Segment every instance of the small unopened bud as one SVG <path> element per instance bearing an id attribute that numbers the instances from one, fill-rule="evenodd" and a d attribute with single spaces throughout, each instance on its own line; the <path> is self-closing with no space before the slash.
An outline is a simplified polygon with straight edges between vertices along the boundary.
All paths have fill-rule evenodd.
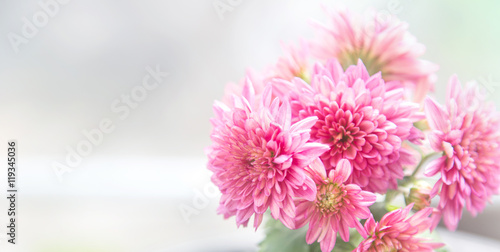
<path id="1" fill-rule="evenodd" d="M 426 183 L 422 183 L 420 182 L 416 184 L 410 190 L 409 195 L 405 198 L 406 204 L 414 203 L 414 205 L 413 209 L 417 211 L 418 211 L 425 208 L 430 206 L 431 199 L 430 195 L 431 187 Z"/>

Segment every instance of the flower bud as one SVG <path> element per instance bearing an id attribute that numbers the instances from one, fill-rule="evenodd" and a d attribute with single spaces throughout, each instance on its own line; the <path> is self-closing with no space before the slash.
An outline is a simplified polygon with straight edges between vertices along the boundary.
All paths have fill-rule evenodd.
<path id="1" fill-rule="evenodd" d="M 418 182 L 411 188 L 409 193 L 407 197 L 405 197 L 406 204 L 409 204 L 414 203 L 414 205 L 413 209 L 417 211 L 418 211 L 425 208 L 430 206 L 431 199 L 430 194 L 431 188 L 427 183 L 423 182 Z"/>

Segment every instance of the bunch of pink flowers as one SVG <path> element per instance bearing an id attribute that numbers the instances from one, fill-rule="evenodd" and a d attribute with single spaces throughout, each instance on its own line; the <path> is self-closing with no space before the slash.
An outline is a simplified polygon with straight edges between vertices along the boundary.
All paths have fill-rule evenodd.
<path id="1" fill-rule="evenodd" d="M 500 118 L 493 105 L 485 101 L 478 85 L 472 82 L 463 88 L 456 76 L 450 77 L 445 106 L 426 96 L 433 90 L 437 65 L 419 58 L 426 50 L 407 30 L 407 25 L 393 17 L 384 21 L 374 18 L 368 21 L 346 10 L 328 12 L 329 19 L 326 24 L 316 24 L 317 36 L 309 41 L 302 41 L 299 46 L 285 45 L 285 56 L 278 59 L 276 64 L 260 74 L 251 71 L 239 84 L 229 84 L 223 100 L 214 104 L 215 117 L 211 121 L 213 128 L 211 135 L 212 144 L 206 151 L 209 159 L 208 167 L 213 173 L 212 180 L 222 193 L 218 212 L 226 218 L 235 216 L 236 224 L 247 226 L 252 216 L 254 229 L 258 228 L 267 212 L 287 228 L 292 230 L 307 226 L 305 237 L 307 244 L 319 243 L 322 252 L 333 251 L 338 237 L 347 243 L 354 234 L 362 237 L 353 251 L 432 251 L 444 245 L 420 236 L 423 232 L 433 230 L 442 219 L 448 229 L 455 230 L 465 208 L 474 216 L 483 210 L 492 195 L 499 193 L 500 177 Z M 376 203 L 383 204 L 382 218 L 375 218 Z"/>

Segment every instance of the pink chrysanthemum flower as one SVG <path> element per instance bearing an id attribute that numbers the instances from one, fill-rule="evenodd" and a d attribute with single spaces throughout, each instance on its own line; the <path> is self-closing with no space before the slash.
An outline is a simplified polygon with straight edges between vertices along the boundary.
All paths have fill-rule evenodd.
<path id="1" fill-rule="evenodd" d="M 411 156 L 410 152 L 402 148 L 402 142 L 409 139 L 413 127 L 412 123 L 418 119 L 418 104 L 403 100 L 403 88 L 393 88 L 392 83 L 385 83 L 379 73 L 370 76 L 362 62 L 350 67 L 344 72 L 341 65 L 335 60 L 330 60 L 325 67 L 319 65 L 315 67 L 310 85 L 300 79 L 296 78 L 291 82 L 280 80 L 272 80 L 277 95 L 289 100 L 292 106 L 292 114 L 294 119 L 298 120 L 313 116 L 317 116 L 318 120 L 311 130 L 311 141 L 319 142 L 330 146 L 330 150 L 321 156 L 327 170 L 334 168 L 341 159 L 349 159 L 354 169 L 348 181 L 359 185 L 368 191 L 384 193 L 388 188 L 397 188 L 397 179 L 403 178 L 403 166 L 411 164 L 415 161 Z"/>
<path id="2" fill-rule="evenodd" d="M 357 218 L 365 219 L 370 216 L 369 206 L 373 204 L 377 197 L 373 193 L 361 190 L 360 186 L 353 184 L 347 184 L 346 181 L 353 169 L 348 161 L 344 159 L 339 162 L 336 170 L 331 170 L 327 178 L 325 169 L 321 161 L 317 159 L 308 167 L 312 168 L 308 172 L 316 184 L 317 190 L 316 200 L 310 201 L 303 199 L 297 201 L 296 226 L 301 227 L 309 223 L 306 239 L 307 244 L 311 244 L 317 240 L 320 244 L 322 252 L 329 252 L 334 248 L 338 231 L 343 241 L 349 241 L 349 228 L 355 228 L 366 238 L 367 233 Z"/>
<path id="3" fill-rule="evenodd" d="M 383 216 L 380 222 L 375 222 L 374 218 L 370 217 L 365 224 L 365 228 L 368 233 L 368 238 L 361 242 L 357 248 L 352 252 L 390 252 L 394 251 L 407 252 L 431 252 L 445 244 L 439 243 L 426 243 L 426 239 L 415 236 L 431 228 L 432 219 L 428 217 L 432 212 L 432 208 L 427 208 L 419 211 L 408 218 L 408 215 L 413 205 L 413 203 L 404 208 L 392 211 Z"/>
<path id="4" fill-rule="evenodd" d="M 254 228 L 260 225 L 264 212 L 270 208 L 272 217 L 281 220 L 288 228 L 294 228 L 295 206 L 293 199 L 296 197 L 313 200 L 316 194 L 315 183 L 305 173 L 304 168 L 329 147 L 321 144 L 308 142 L 310 135 L 310 127 L 316 122 L 317 118 L 309 117 L 292 125 L 290 106 L 286 101 L 282 103 L 277 99 L 271 102 L 271 85 L 265 89 L 259 103 L 256 102 L 252 85 L 248 79 L 242 91 L 243 96 L 233 96 L 233 103 L 231 107 L 219 102 L 214 103 L 215 118 L 211 119 L 214 127 L 211 137 L 213 144 L 209 147 L 207 152 L 209 159 L 208 168 L 214 172 L 212 180 L 219 188 L 222 194 L 218 211 L 226 217 L 235 216 L 238 225 L 247 226 L 250 217 L 254 215 Z"/>
<path id="5" fill-rule="evenodd" d="M 500 184 L 500 114 L 496 112 L 494 106 L 490 103 L 485 103 L 482 99 L 477 87 L 472 85 L 462 90 L 458 77 L 454 76 L 450 78 L 445 109 L 428 97 L 425 102 L 425 110 L 430 127 L 432 131 L 428 137 L 432 148 L 436 151 L 443 152 L 443 156 L 430 163 L 425 174 L 429 176 L 440 175 L 440 180 L 434 185 L 432 195 L 439 193 L 440 197 L 438 208 L 443 216 L 445 225 L 452 230 L 456 229 L 465 205 L 474 217 L 484 209 L 491 196 L 498 193 Z"/>
<path id="6" fill-rule="evenodd" d="M 356 64 L 359 58 L 364 62 L 370 74 L 374 74 L 380 71 L 385 81 L 397 81 L 414 91 L 412 95 L 416 101 L 421 101 L 428 91 L 432 89 L 435 78 L 434 74 L 439 66 L 419 58 L 425 51 L 425 47 L 416 41 L 416 38 L 407 31 L 408 25 L 393 16 L 387 17 L 383 20 L 374 13 L 370 13 L 367 20 L 360 15 L 355 15 L 345 10 L 328 13 L 330 21 L 327 25 L 317 24 L 319 38 L 311 42 L 311 51 L 318 59 L 327 60 L 331 58 L 337 58 L 346 70 L 348 66 Z"/>

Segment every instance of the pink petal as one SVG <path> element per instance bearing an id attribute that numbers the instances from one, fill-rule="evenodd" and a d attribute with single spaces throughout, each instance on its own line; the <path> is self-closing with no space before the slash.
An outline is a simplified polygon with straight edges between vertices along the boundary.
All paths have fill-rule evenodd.
<path id="1" fill-rule="evenodd" d="M 315 116 L 311 116 L 297 122 L 293 124 L 290 129 L 290 132 L 295 133 L 299 133 L 303 132 L 310 131 L 311 127 L 317 122 L 318 118 Z"/>
<path id="2" fill-rule="evenodd" d="M 315 200 L 317 191 L 316 185 L 315 183 L 310 177 L 306 176 L 304 182 L 304 184 L 294 191 L 295 196 L 298 197 L 302 198 L 306 200 L 311 201 Z"/>
<path id="3" fill-rule="evenodd" d="M 341 159 L 338 163 L 335 169 L 335 172 L 332 178 L 331 176 L 330 179 L 334 179 L 334 177 L 339 177 L 341 180 L 341 182 L 345 182 L 349 177 L 352 171 L 352 167 L 350 161 L 346 159 Z M 330 176 L 332 175 L 331 173 Z"/>
<path id="4" fill-rule="evenodd" d="M 430 177 L 434 176 L 436 174 L 440 171 L 444 169 L 444 165 L 447 157 L 443 156 L 430 162 L 424 173 L 425 176 Z"/>
<path id="5" fill-rule="evenodd" d="M 445 119 L 449 117 L 445 111 L 434 101 L 430 98 L 426 98 L 425 101 L 425 109 L 429 125 L 430 125 L 432 129 L 436 129 L 443 132 L 448 132 L 449 130 L 449 122 Z"/>
<path id="6" fill-rule="evenodd" d="M 318 158 L 315 158 L 308 167 L 307 169 L 313 173 L 313 174 L 317 174 L 321 176 L 321 178 L 327 178 L 326 171 L 326 170 L 322 161 Z"/>
<path id="7" fill-rule="evenodd" d="M 296 154 L 297 165 L 301 167 L 304 167 L 310 164 L 311 162 L 322 154 L 330 149 L 330 147 L 326 145 L 318 143 L 314 143 L 310 142 L 305 144 L 304 144 L 301 148 L 297 150 L 298 154 Z"/>
<path id="8" fill-rule="evenodd" d="M 250 78 L 247 77 L 245 80 L 242 93 L 242 95 L 249 103 L 251 108 L 252 107 L 254 106 L 255 91 L 252 83 L 250 79 Z"/>
<path id="9" fill-rule="evenodd" d="M 279 164 L 281 164 L 288 160 L 293 156 L 291 155 L 281 155 L 279 156 L 274 159 L 274 163 Z"/>
<path id="10" fill-rule="evenodd" d="M 335 245 L 336 241 L 336 232 L 329 228 L 325 237 L 320 243 L 320 247 L 322 251 L 323 252 L 327 252 L 332 251 Z"/>
<path id="11" fill-rule="evenodd" d="M 447 93 L 447 102 L 451 101 L 449 100 L 451 99 L 455 99 L 456 101 L 459 97 L 460 99 L 459 95 L 462 91 L 461 85 L 456 74 L 455 74 L 451 76 L 448 82 Z"/>

